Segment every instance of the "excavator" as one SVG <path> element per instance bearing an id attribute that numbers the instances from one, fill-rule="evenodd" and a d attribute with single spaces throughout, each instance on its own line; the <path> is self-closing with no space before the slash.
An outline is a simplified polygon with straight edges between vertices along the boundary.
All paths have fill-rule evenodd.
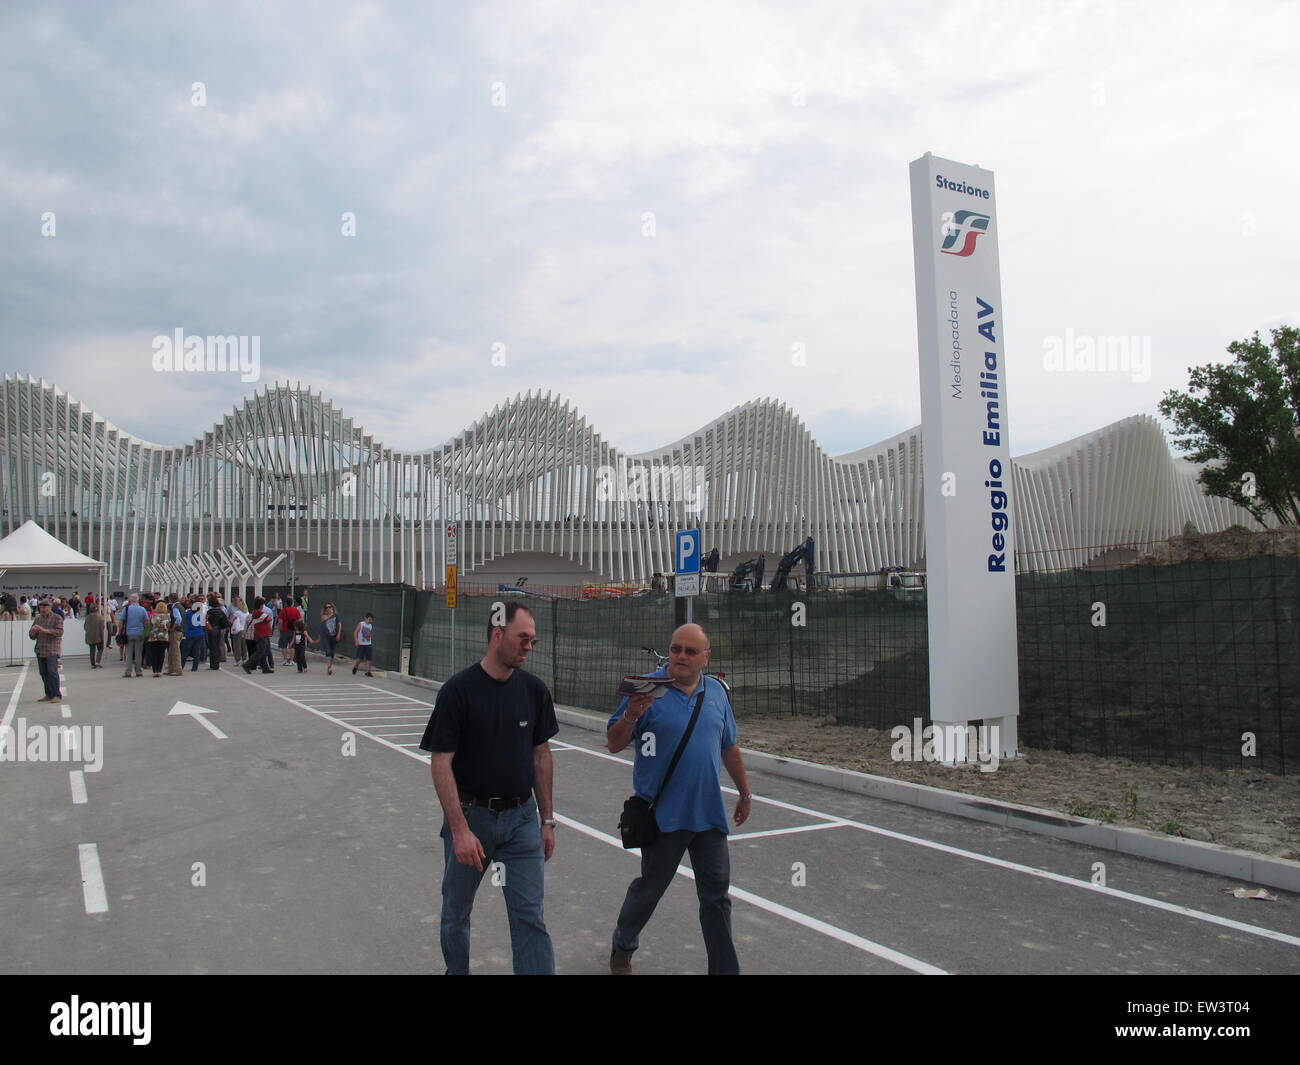
<path id="1" fill-rule="evenodd" d="M 812 588 L 815 558 L 815 543 L 813 537 L 808 537 L 804 542 L 798 545 L 782 557 L 770 586 L 771 591 L 785 591 L 787 579 L 793 567 L 801 561 L 804 563 L 807 587 Z"/>
<path id="2" fill-rule="evenodd" d="M 765 567 L 765 555 L 761 555 L 741 563 L 733 570 L 730 582 L 731 591 L 748 590 L 755 588 L 761 588 L 763 575 Z"/>

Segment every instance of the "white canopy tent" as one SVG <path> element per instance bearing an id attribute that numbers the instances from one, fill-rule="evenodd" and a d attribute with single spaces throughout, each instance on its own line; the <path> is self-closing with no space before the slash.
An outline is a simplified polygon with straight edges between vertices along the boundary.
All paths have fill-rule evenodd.
<path id="1" fill-rule="evenodd" d="M 101 602 L 105 596 L 105 564 L 70 547 L 47 532 L 30 519 L 0 542 L 0 589 L 14 593 L 16 597 L 53 591 L 66 585 L 76 591 L 93 590 Z M 27 636 L 30 621 L 4 622 L 3 653 L 11 663 L 30 654 L 30 641 Z M 63 657 L 88 654 L 82 627 L 65 622 Z"/>

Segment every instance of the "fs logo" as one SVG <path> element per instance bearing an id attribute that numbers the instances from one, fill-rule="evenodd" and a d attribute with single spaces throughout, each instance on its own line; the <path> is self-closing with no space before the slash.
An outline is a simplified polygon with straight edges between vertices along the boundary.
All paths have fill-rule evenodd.
<path id="1" fill-rule="evenodd" d="M 990 216 L 969 210 L 959 210 L 955 212 L 943 212 L 941 232 L 944 237 L 940 252 L 967 258 L 973 254 L 978 236 L 987 233 L 990 220 Z M 961 239 L 960 250 L 955 249 Z"/>

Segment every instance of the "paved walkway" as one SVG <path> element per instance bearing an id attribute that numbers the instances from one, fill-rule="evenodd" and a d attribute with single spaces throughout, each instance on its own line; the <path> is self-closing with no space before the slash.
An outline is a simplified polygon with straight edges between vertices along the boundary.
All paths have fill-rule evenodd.
<path id="1" fill-rule="evenodd" d="M 177 678 L 123 680 L 112 662 L 101 672 L 69 658 L 65 704 L 44 704 L 34 664 L 0 673 L 0 708 L 8 725 L 102 727 L 102 770 L 91 773 L 74 761 L 0 763 L 1 887 L 8 933 L 0 946 L 0 970 L 7 972 L 428 973 L 442 971 L 437 935 L 441 817 L 419 740 L 431 709 L 431 694 L 396 681 L 281 669 L 272 677 L 206 669 Z M 732 838 L 734 929 L 743 970 L 749 973 L 1294 973 L 1300 970 L 1300 898 L 1284 893 L 1277 904 L 1231 898 L 1222 878 L 754 772 L 755 814 Z M 598 734 L 565 726 L 554 743 L 560 835 L 547 875 L 547 914 L 561 973 L 604 973 L 613 919 L 639 860 L 616 840 L 617 813 L 630 789 L 630 761 L 603 751 Z M 701 973 L 706 968 L 689 869 L 685 867 L 644 934 L 635 962 L 638 973 Z M 502 895 L 485 880 L 475 911 L 472 956 L 479 972 L 508 972 L 510 954 Z M 1092 882 L 1104 862 L 1105 888 Z"/>

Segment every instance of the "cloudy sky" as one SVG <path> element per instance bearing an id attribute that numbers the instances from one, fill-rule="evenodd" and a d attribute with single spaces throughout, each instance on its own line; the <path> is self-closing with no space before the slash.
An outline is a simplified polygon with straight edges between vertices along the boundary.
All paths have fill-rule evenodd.
<path id="1" fill-rule="evenodd" d="M 0 7 L 0 368 L 51 380 L 125 429 L 159 444 L 185 443 L 262 385 L 289 379 L 324 392 L 387 444 L 415 450 L 443 442 L 507 396 L 537 388 L 569 398 L 616 445 L 636 452 L 678 438 L 745 400 L 771 395 L 789 403 L 831 454 L 886 438 L 920 422 L 908 164 L 926 151 L 993 170 L 996 183 L 1013 454 L 1024 454 L 1154 407 L 1194 364 L 1223 359 L 1228 342 L 1300 318 L 1296 44 L 1300 23 L 1296 4 L 1016 3 L 564 3 L 46 3 Z M 155 336 L 259 336 L 262 377 L 154 371 Z M 1053 348 L 1103 337 L 1131 337 L 1138 372 L 1059 371 L 1044 365 Z"/>

